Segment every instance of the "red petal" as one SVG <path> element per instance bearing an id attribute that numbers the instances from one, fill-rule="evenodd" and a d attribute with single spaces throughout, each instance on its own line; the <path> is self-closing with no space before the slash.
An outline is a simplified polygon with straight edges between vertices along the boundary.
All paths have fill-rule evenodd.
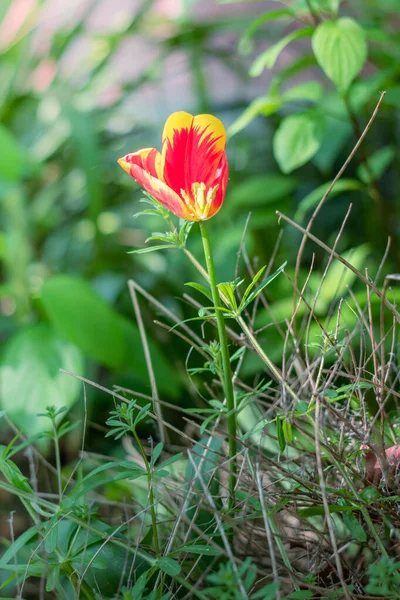
<path id="1" fill-rule="evenodd" d="M 117 161 L 129 174 L 131 165 L 136 165 L 148 172 L 152 176 L 161 179 L 161 154 L 156 148 L 146 148 L 133 153 L 128 154 Z"/>
<path id="2" fill-rule="evenodd" d="M 187 113 L 175 113 L 168 120 L 164 129 L 162 157 L 163 167 L 163 178 L 178 194 L 183 189 L 189 196 L 192 191 L 192 183 L 204 183 L 209 188 L 215 186 L 216 174 L 221 165 L 221 160 L 225 153 L 226 136 L 222 122 L 210 115 L 200 115 L 193 118 Z"/>
<path id="3" fill-rule="evenodd" d="M 118 160 L 118 162 L 124 170 L 125 170 L 153 197 L 173 213 L 179 217 L 186 220 L 190 219 L 186 206 L 180 196 L 176 193 L 162 181 L 145 170 L 141 165 L 146 164 L 151 168 L 154 173 L 156 169 L 151 157 L 147 161 L 147 155 L 143 161 L 136 153 L 127 156 Z"/>
<path id="4" fill-rule="evenodd" d="M 215 174 L 215 181 L 214 185 L 218 185 L 218 189 L 216 193 L 215 198 L 210 209 L 209 213 L 208 218 L 210 218 L 216 214 L 220 209 L 223 203 L 225 196 L 228 180 L 228 164 L 225 153 L 222 157 L 220 165 Z"/>

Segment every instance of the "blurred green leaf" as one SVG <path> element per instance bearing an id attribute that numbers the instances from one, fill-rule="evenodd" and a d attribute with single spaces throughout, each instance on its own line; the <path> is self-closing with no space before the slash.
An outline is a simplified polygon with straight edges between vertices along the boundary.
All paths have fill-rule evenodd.
<path id="1" fill-rule="evenodd" d="M 100 160 L 99 145 L 91 113 L 84 113 L 74 109 L 69 105 L 64 110 L 66 116 L 70 124 L 71 130 L 71 139 L 74 144 L 79 166 L 82 170 L 86 179 L 87 192 L 89 197 L 89 214 L 95 223 L 103 207 L 103 196 L 102 177 Z"/>
<path id="2" fill-rule="evenodd" d="M 278 57 L 285 47 L 295 40 L 311 36 L 313 32 L 312 28 L 307 27 L 293 32 L 284 37 L 266 50 L 256 59 L 250 69 L 249 74 L 253 77 L 259 76 L 265 68 L 269 69 L 273 68 Z"/>
<path id="3" fill-rule="evenodd" d="M 253 47 L 252 38 L 264 24 L 274 20 L 280 19 L 284 17 L 293 17 L 293 13 L 287 9 L 283 9 L 281 10 L 275 10 L 267 12 L 263 14 L 252 22 L 245 32 L 241 38 L 239 42 L 239 52 L 244 53 L 248 53 L 252 51 Z"/>
<path id="4" fill-rule="evenodd" d="M 318 150 L 321 144 L 323 138 L 325 127 L 325 120 L 323 114 L 318 111 L 314 110 L 303 113 L 288 116 L 283 119 L 273 138 L 273 148 L 274 156 L 283 172 L 288 173 L 301 166 L 307 162 Z"/>
<path id="5" fill-rule="evenodd" d="M 311 6 L 315 7 L 322 11 L 326 11 L 336 13 L 339 8 L 341 0 L 312 0 Z"/>
<path id="6" fill-rule="evenodd" d="M 14 137 L 8 129 L 4 125 L 0 124 L 0 178 L 9 181 L 13 181 L 17 180 L 21 177 L 23 169 L 23 153 Z"/>
<path id="7" fill-rule="evenodd" d="M 375 180 L 379 180 L 396 156 L 397 150 L 394 146 L 385 146 L 368 157 L 368 170 L 364 164 L 359 166 L 357 173 L 360 179 L 366 184 L 370 183 L 371 176 L 370 172 Z"/>
<path id="8" fill-rule="evenodd" d="M 245 110 L 229 127 L 227 133 L 228 137 L 231 137 L 237 134 L 253 121 L 257 116 L 261 115 L 268 116 L 274 114 L 283 104 L 282 100 L 278 97 L 271 97 L 267 96 L 258 98 L 251 102 Z"/>
<path id="9" fill-rule="evenodd" d="M 176 549 L 170 554 L 172 555 L 182 553 L 189 553 L 198 555 L 217 556 L 221 554 L 221 550 L 217 548 L 203 544 L 199 544 L 189 545 L 189 544 Z"/>
<path id="10" fill-rule="evenodd" d="M 307 212 L 311 209 L 317 206 L 331 185 L 331 181 L 322 185 L 303 198 L 300 202 L 294 217 L 295 221 L 302 221 L 305 217 Z M 363 187 L 357 179 L 340 179 L 335 185 L 327 198 L 327 202 L 340 193 L 347 191 L 359 191 Z"/>
<path id="11" fill-rule="evenodd" d="M 101 363 L 111 367 L 121 366 L 124 362 L 126 350 L 126 340 L 120 319 L 110 306 L 98 295 L 88 283 L 81 279 L 66 275 L 59 275 L 48 279 L 41 288 L 41 299 L 50 319 L 61 335 L 75 344 L 89 357 Z"/>
<path id="12" fill-rule="evenodd" d="M 276 427 L 277 437 L 279 445 L 280 451 L 282 452 L 285 450 L 286 446 L 286 438 L 284 432 L 282 419 L 278 417 L 276 420 Z"/>
<path id="13" fill-rule="evenodd" d="M 334 260 L 330 267 L 325 279 L 322 283 L 319 295 L 316 304 L 315 309 L 318 314 L 324 314 L 329 308 L 330 303 L 336 298 L 348 295 L 348 289 L 356 279 L 356 275 L 345 266 L 339 260 Z M 366 258 L 370 252 L 369 246 L 365 244 L 342 254 L 343 258 L 353 265 L 357 270 L 362 270 L 365 264 Z"/>
<path id="14" fill-rule="evenodd" d="M 309 590 L 297 590 L 284 597 L 283 600 L 308 600 L 314 598 L 314 592 Z"/>
<path id="15" fill-rule="evenodd" d="M 313 158 L 313 163 L 324 173 L 331 172 L 335 166 L 335 162 L 338 158 L 346 143 L 350 138 L 352 134 L 351 124 L 346 117 L 338 116 L 329 114 L 330 110 L 329 106 L 324 106 L 325 117 L 326 125 L 323 139 L 317 153 Z"/>
<path id="16" fill-rule="evenodd" d="M 359 521 L 354 515 L 355 514 L 351 513 L 343 513 L 343 520 L 350 533 L 355 540 L 363 543 L 367 541 L 367 536 L 366 532 L 364 528 Z"/>
<path id="17" fill-rule="evenodd" d="M 291 87 L 285 91 L 282 97 L 285 102 L 288 102 L 300 100 L 308 100 L 314 102 L 318 102 L 321 98 L 323 94 L 323 90 L 322 86 L 319 82 L 315 81 L 308 81 Z"/>
<path id="18" fill-rule="evenodd" d="M 276 600 L 277 596 L 277 593 L 280 588 L 280 581 L 276 581 L 278 582 L 273 582 L 265 586 L 261 589 L 256 592 L 251 596 L 251 600 Z"/>
<path id="19" fill-rule="evenodd" d="M 87 357 L 112 368 L 127 369 L 132 372 L 135 378 L 149 385 L 149 380 L 139 332 L 137 327 L 127 318 L 117 314 L 110 305 L 101 298 L 88 283 L 81 279 L 67 275 L 58 275 L 47 280 L 41 289 L 41 300 L 51 321 L 62 336 L 75 343 Z M 149 339 L 149 344 L 154 370 L 161 391 L 166 391 L 172 395 L 176 395 L 179 389 L 179 376 L 169 364 L 158 347 Z"/>
<path id="20" fill-rule="evenodd" d="M 302 508 L 298 509 L 297 513 L 301 517 L 306 518 L 314 516 L 325 516 L 325 510 L 324 506 L 314 506 L 312 507 Z M 360 510 L 360 508 L 356 506 L 350 505 L 329 505 L 329 513 L 340 513 L 351 512 Z"/>
<path id="21" fill-rule="evenodd" d="M 226 204 L 227 211 L 236 209 L 238 207 L 242 207 L 250 210 L 253 206 L 267 206 L 291 195 L 296 187 L 296 179 L 293 177 L 285 176 L 279 173 L 271 173 L 264 175 L 259 175 L 247 178 L 228 191 L 228 201 Z"/>
<path id="22" fill-rule="evenodd" d="M 10 339 L 5 346 L 0 367 L 0 394 L 1 402 L 11 420 L 30 434 L 49 428 L 46 419 L 34 417 L 39 413 L 44 411 L 47 406 L 70 406 L 74 403 L 81 388 L 80 382 L 76 379 L 59 372 L 60 368 L 73 372 L 82 373 L 83 367 L 83 359 L 78 349 L 69 342 L 62 339 L 47 324 L 39 324 L 22 330 Z"/>
<path id="23" fill-rule="evenodd" d="M 364 31 L 357 22 L 350 18 L 345 17 L 335 21 L 328 20 L 321 23 L 317 28 L 313 36 L 312 41 L 313 50 L 318 62 L 327 76 L 337 87 L 341 93 L 345 93 L 353 80 L 361 70 L 367 58 L 367 45 Z"/>
<path id="24" fill-rule="evenodd" d="M 170 576 L 173 577 L 180 574 L 181 568 L 178 562 L 172 559 L 167 557 L 164 557 L 157 560 L 155 564 L 165 573 Z"/>

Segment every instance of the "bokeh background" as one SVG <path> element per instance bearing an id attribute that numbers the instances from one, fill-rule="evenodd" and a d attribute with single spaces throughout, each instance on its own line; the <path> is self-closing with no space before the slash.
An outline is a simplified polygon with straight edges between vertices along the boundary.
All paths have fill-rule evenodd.
<path id="1" fill-rule="evenodd" d="M 235 278 L 239 246 L 248 220 L 244 247 L 254 266 L 288 261 L 288 271 L 293 270 L 301 234 L 277 221 L 277 209 L 305 224 L 309 210 L 323 196 L 320 187 L 330 182 L 355 143 L 354 114 L 363 128 L 379 98 L 379 90 L 387 89 L 386 99 L 365 144 L 380 191 L 379 203 L 368 190 L 368 180 L 358 155 L 346 172 L 346 182 L 331 198 L 313 226 L 317 236 L 332 244 L 351 201 L 354 205 L 338 247 L 361 271 L 367 266 L 374 275 L 391 233 L 392 243 L 385 269 L 396 271 L 400 258 L 396 250 L 398 234 L 400 64 L 399 1 L 342 2 L 342 11 L 364 24 L 368 36 L 369 58 L 358 82 L 351 88 L 351 114 L 313 58 L 309 39 L 299 39 L 282 50 L 274 66 L 253 77 L 248 73 L 257 55 L 294 28 L 292 21 L 272 21 L 260 26 L 253 38 L 245 35 L 252 23 L 262 15 L 289 5 L 297 9 L 301 26 L 312 23 L 307 2 L 219 2 L 215 0 L 2 0 L 0 7 L 0 253 L 1 257 L 0 332 L 2 347 L 0 391 L 0 435 L 5 443 L 21 428 L 25 435 L 39 435 L 46 426 L 44 418 L 35 416 L 49 405 L 69 406 L 73 422 L 87 409 L 86 447 L 108 455 L 116 451 L 104 437 L 104 424 L 113 402 L 108 394 L 59 371 L 60 367 L 111 389 L 115 384 L 149 395 L 150 383 L 126 281 L 132 279 L 181 319 L 196 316 L 196 311 L 182 296 L 186 281 L 201 281 L 184 254 L 174 250 L 135 255 L 128 251 L 143 247 L 147 236 L 165 226 L 158 218 L 134 217 L 144 193 L 117 165 L 116 158 L 142 147 L 159 146 L 164 119 L 173 111 L 210 112 L 222 119 L 229 132 L 230 185 L 224 208 L 211 224 L 220 281 Z M 196 385 L 187 376 L 186 367 L 201 366 L 201 358 L 190 355 L 187 343 L 153 321 L 169 322 L 161 311 L 140 297 L 160 395 L 174 406 L 185 407 L 202 404 Z M 322 111 L 327 125 L 318 151 L 306 164 L 285 174 L 273 156 L 273 136 L 284 117 L 311 107 Z M 291 283 L 283 277 L 266 293 L 271 308 L 260 310 L 255 326 L 261 328 L 291 317 L 293 294 Z M 327 256 L 309 243 L 302 262 L 305 274 L 315 253 L 314 271 L 309 284 L 311 290 L 318 287 Z M 323 289 L 316 310 L 325 319 L 342 273 L 335 271 Z M 62 452 L 66 465 L 81 449 L 82 427 L 78 427 L 63 439 Z M 283 339 L 276 328 L 267 327 L 261 337 L 269 345 L 271 358 L 280 361 Z M 261 364 L 251 355 L 245 360 L 242 376 L 254 382 L 260 377 Z M 191 251 L 201 259 L 200 237 L 194 226 L 188 242 Z M 172 407 L 164 415 L 179 429 L 187 425 Z M 12 498 L 1 493 L 3 517 L 12 509 Z M 0 535 L 9 536 L 7 521 L 3 518 Z M 313 85 L 291 95 L 289 91 L 309 82 Z M 341 282 L 343 294 L 352 278 Z M 239 272 L 246 272 L 245 260 L 240 261 Z"/>

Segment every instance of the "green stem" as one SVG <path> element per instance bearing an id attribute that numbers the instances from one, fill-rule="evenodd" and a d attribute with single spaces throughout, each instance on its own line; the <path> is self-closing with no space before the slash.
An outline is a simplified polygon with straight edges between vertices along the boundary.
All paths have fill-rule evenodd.
<path id="1" fill-rule="evenodd" d="M 221 353 L 223 376 L 223 382 L 228 412 L 228 419 L 229 469 L 229 494 L 228 509 L 233 509 L 233 504 L 237 470 L 236 461 L 237 448 L 236 433 L 237 426 L 236 424 L 235 401 L 232 378 L 228 341 L 223 313 L 221 309 L 222 305 L 217 284 L 215 267 L 213 257 L 208 230 L 205 222 L 200 222 L 200 227 L 211 292 L 216 315 L 216 319 Z"/>
<path id="2" fill-rule="evenodd" d="M 60 450 L 58 436 L 57 425 L 55 421 L 56 420 L 52 420 L 53 430 L 54 435 L 55 455 L 57 474 L 58 485 L 59 503 L 62 499 L 62 473 L 60 455 Z"/>
<path id="3" fill-rule="evenodd" d="M 266 354 L 258 342 L 254 334 L 250 330 L 243 318 L 237 315 L 236 320 L 250 342 L 253 348 L 275 377 L 283 386 L 289 394 L 295 401 L 299 401 L 300 399 L 288 383 L 283 379 L 282 375 Z M 210 282 L 210 277 L 209 275 L 202 266 L 192 254 L 191 252 L 184 248 L 184 252 L 189 259 L 206 281 Z M 228 301 L 222 292 L 219 292 L 219 296 L 227 305 Z"/>
<path id="4" fill-rule="evenodd" d="M 160 550 L 157 527 L 157 521 L 155 509 L 155 502 L 153 490 L 152 479 L 152 475 L 151 468 L 144 449 L 138 436 L 135 429 L 132 429 L 132 432 L 138 445 L 139 449 L 145 465 L 146 472 L 147 472 L 149 492 L 149 501 L 152 524 L 153 534 L 156 556 L 160 556 Z"/>

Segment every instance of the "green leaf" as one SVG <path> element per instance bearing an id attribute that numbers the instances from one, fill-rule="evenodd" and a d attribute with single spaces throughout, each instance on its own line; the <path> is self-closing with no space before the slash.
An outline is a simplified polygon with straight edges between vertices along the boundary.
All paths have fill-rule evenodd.
<path id="1" fill-rule="evenodd" d="M 128 254 L 145 254 L 156 251 L 167 249 L 173 249 L 177 248 L 174 245 L 170 244 L 164 244 L 162 245 L 158 245 L 146 247 L 134 250 L 128 252 Z"/>
<path id="2" fill-rule="evenodd" d="M 280 451 L 282 452 L 285 450 L 286 446 L 286 441 L 283 429 L 282 421 L 281 418 L 277 418 L 276 421 L 276 425 L 277 435 Z"/>
<path id="3" fill-rule="evenodd" d="M 287 9 L 280 10 L 275 10 L 267 12 L 263 14 L 252 22 L 243 35 L 239 42 L 239 53 L 246 54 L 252 51 L 253 45 L 252 38 L 263 25 L 268 22 L 286 17 L 293 17 L 293 12 Z"/>
<path id="4" fill-rule="evenodd" d="M 345 17 L 338 20 L 328 20 L 321 23 L 317 28 L 312 39 L 312 47 L 317 60 L 327 76 L 336 86 L 341 93 L 345 93 L 353 80 L 362 69 L 367 57 L 367 44 L 364 31 L 353 19 Z"/>
<path id="5" fill-rule="evenodd" d="M 161 454 L 164 446 L 164 444 L 160 442 L 154 448 L 151 456 L 150 465 L 153 468 Z"/>
<path id="6" fill-rule="evenodd" d="M 19 179 L 22 173 L 23 167 L 23 154 L 21 150 L 13 136 L 4 126 L 0 124 L 0 178 L 9 181 L 14 181 Z"/>
<path id="7" fill-rule="evenodd" d="M 148 576 L 148 572 L 145 572 L 137 579 L 135 584 L 131 590 L 131 592 L 130 597 L 134 600 L 142 600 L 143 594 L 145 590 L 146 585 Z M 152 532 L 152 529 L 149 530 Z"/>
<path id="8" fill-rule="evenodd" d="M 297 512 L 300 517 L 306 518 L 314 516 L 325 516 L 325 510 L 323 506 L 313 506 L 315 507 L 300 508 Z M 360 510 L 359 507 L 351 505 L 342 506 L 338 505 L 329 505 L 329 513 L 345 513 Z"/>
<path id="9" fill-rule="evenodd" d="M 355 540 L 363 543 L 367 541 L 367 536 L 366 532 L 362 526 L 359 521 L 354 515 L 353 513 L 344 513 L 342 517 L 345 525 L 350 532 L 352 536 Z"/>
<path id="10" fill-rule="evenodd" d="M 184 285 L 186 285 L 195 289 L 201 293 L 206 297 L 212 302 L 213 300 L 212 296 L 211 291 L 204 286 L 200 284 L 193 282 L 189 282 Z"/>
<path id="11" fill-rule="evenodd" d="M 240 310 L 242 310 L 252 302 L 264 289 L 266 287 L 281 273 L 282 273 L 287 263 L 285 262 L 273 273 L 267 277 L 265 279 L 257 288 L 248 295 L 247 299 L 243 298 L 244 302 L 241 303 Z M 247 289 L 246 292 L 247 294 Z"/>
<path id="12" fill-rule="evenodd" d="M 282 97 L 285 102 L 289 102 L 301 100 L 306 100 L 314 102 L 318 102 L 322 98 L 323 92 L 322 86 L 319 82 L 315 81 L 309 81 L 291 87 L 284 93 Z"/>
<path id="13" fill-rule="evenodd" d="M 283 119 L 273 138 L 273 150 L 274 156 L 283 172 L 288 173 L 301 166 L 311 159 L 318 150 L 321 144 L 323 138 L 325 127 L 325 119 L 321 113 L 314 110 L 299 114 L 291 115 Z"/>
<path id="14" fill-rule="evenodd" d="M 0 572 L 6 568 L 7 563 L 14 561 L 17 553 L 31 542 L 32 538 L 38 534 L 37 527 L 35 526 L 30 528 L 24 532 L 15 540 L 13 544 L 9 546 L 7 550 L 3 553 L 0 559 Z"/>
<path id="15" fill-rule="evenodd" d="M 168 575 L 172 577 L 179 575 L 181 569 L 180 564 L 168 557 L 164 557 L 157 560 L 155 564 L 164 572 Z"/>
<path id="16" fill-rule="evenodd" d="M 66 506 L 68 502 L 75 503 L 76 499 L 86 494 L 91 490 L 108 485 L 108 484 L 122 479 L 133 480 L 146 475 L 146 472 L 140 466 L 128 461 L 121 461 L 119 462 L 109 462 L 101 465 L 89 473 L 77 484 L 72 488 L 66 501 Z M 111 472 L 104 476 L 102 474 L 105 470 Z M 97 477 L 100 473 L 101 476 Z"/>
<path id="17" fill-rule="evenodd" d="M 0 367 L 0 397 L 2 405 L 7 411 L 9 417 L 18 426 L 31 434 L 48 429 L 48 421 L 43 418 L 36 418 L 37 414 L 44 411 L 47 406 L 53 405 L 57 407 L 65 406 L 69 407 L 74 403 L 81 388 L 81 383 L 76 379 L 59 372 L 60 368 L 73 372 L 82 373 L 83 369 L 83 359 L 77 347 L 69 342 L 62 339 L 46 324 L 40 324 L 22 330 L 9 340 L 5 347 Z"/>
<path id="18" fill-rule="evenodd" d="M 283 49 L 293 41 L 302 38 L 311 36 L 313 32 L 312 28 L 308 27 L 292 32 L 278 41 L 277 43 L 267 49 L 259 56 L 257 58 L 251 67 L 249 72 L 250 76 L 255 77 L 259 76 L 263 72 L 264 68 L 272 69 L 276 61 Z"/>
<path id="19" fill-rule="evenodd" d="M 116 367 L 122 364 L 125 356 L 126 348 L 126 342 L 123 329 L 120 320 L 109 305 L 83 280 L 65 275 L 60 275 L 47 280 L 41 289 L 41 298 L 50 319 L 62 335 L 73 342 L 89 357 L 110 367 Z"/>
<path id="20" fill-rule="evenodd" d="M 275 600 L 277 596 L 277 592 L 280 588 L 280 583 L 278 580 L 277 582 L 273 582 L 269 584 L 253 594 L 251 597 L 251 600 Z"/>
<path id="21" fill-rule="evenodd" d="M 45 523 L 44 532 L 44 547 L 47 553 L 51 553 L 55 551 L 57 547 L 58 543 L 58 525 L 59 515 L 55 513 L 52 518 Z"/>
<path id="22" fill-rule="evenodd" d="M 283 600 L 305 600 L 314 598 L 314 592 L 313 592 L 309 590 L 299 590 L 291 593 L 287 596 L 285 596 Z"/>
<path id="23" fill-rule="evenodd" d="M 182 459 L 184 455 L 183 452 L 179 452 L 179 453 L 165 460 L 158 468 L 164 468 L 173 464 L 178 461 Z"/>
<path id="24" fill-rule="evenodd" d="M 312 208 L 316 207 L 329 188 L 332 182 L 327 182 L 311 192 L 300 201 L 299 205 L 294 217 L 295 221 L 302 221 L 305 217 L 307 212 Z M 340 193 L 348 191 L 358 191 L 364 188 L 357 179 L 340 179 L 335 185 L 331 191 L 327 201 L 328 201 Z"/>
<path id="25" fill-rule="evenodd" d="M 300 413 L 303 413 L 307 412 L 309 406 L 307 402 L 303 400 L 299 400 L 296 404 L 296 411 Z"/>
<path id="26" fill-rule="evenodd" d="M 229 307 L 233 310 L 237 310 L 237 305 L 234 293 L 235 288 L 233 282 L 223 282 L 217 285 L 218 288 L 227 299 L 229 303 Z"/>
<path id="27" fill-rule="evenodd" d="M 375 152 L 372 156 L 368 157 L 368 162 L 369 168 L 375 180 L 379 180 L 396 156 L 396 148 L 393 146 L 386 146 Z M 370 182 L 370 173 L 363 164 L 358 167 L 357 173 L 360 179 L 367 184 Z"/>
<path id="28" fill-rule="evenodd" d="M 332 113 L 331 106 L 337 106 L 340 102 L 335 91 L 335 98 L 331 101 L 326 102 L 326 98 L 324 95 L 324 105 L 319 107 L 324 111 L 326 123 L 324 136 L 320 147 L 312 162 L 319 168 L 322 173 L 330 173 L 332 170 L 336 161 L 340 155 L 347 141 L 351 138 L 352 132 L 351 125 L 345 115 L 340 111 Z"/>
<path id="29" fill-rule="evenodd" d="M 228 129 L 227 134 L 229 138 L 238 133 L 250 124 L 258 115 L 269 116 L 277 112 L 283 104 L 282 98 L 270 96 L 263 96 L 252 101 L 240 116 L 232 123 Z"/>
<path id="30" fill-rule="evenodd" d="M 330 12 L 336 14 L 339 8 L 341 0 L 313 0 L 312 2 L 313 6 L 315 5 L 319 10 L 324 11 Z"/>
<path id="31" fill-rule="evenodd" d="M 149 379 L 140 336 L 138 329 L 130 320 L 115 313 L 111 306 L 100 297 L 89 284 L 82 279 L 66 275 L 58 275 L 46 281 L 41 289 L 41 300 L 51 321 L 62 336 L 73 342 L 91 359 L 113 368 L 128 369 L 139 380 L 148 384 Z M 155 374 L 161 389 L 175 396 L 179 391 L 179 378 L 156 344 L 149 340 L 150 351 Z"/>
<path id="32" fill-rule="evenodd" d="M 193 545 L 185 545 L 175 550 L 170 554 L 172 555 L 184 552 L 198 555 L 217 556 L 221 554 L 222 550 L 215 547 L 201 544 Z"/>
<path id="33" fill-rule="evenodd" d="M 288 443 L 292 442 L 293 438 L 292 424 L 287 420 L 285 418 L 282 422 L 282 427 L 283 433 L 286 443 Z"/>
<path id="34" fill-rule="evenodd" d="M 245 302 L 248 296 L 253 289 L 255 285 L 266 269 L 266 266 L 263 266 L 254 276 L 252 281 L 248 286 L 245 291 L 243 295 L 241 305 Z"/>

